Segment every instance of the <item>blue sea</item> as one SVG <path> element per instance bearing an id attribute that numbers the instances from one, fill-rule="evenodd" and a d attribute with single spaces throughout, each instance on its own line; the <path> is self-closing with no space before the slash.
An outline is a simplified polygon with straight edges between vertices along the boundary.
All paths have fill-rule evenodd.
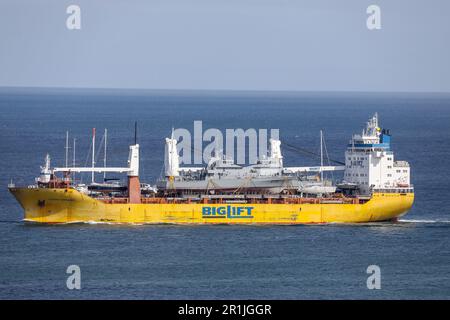
<path id="1" fill-rule="evenodd" d="M 450 95 L 440 94 L 376 93 L 334 93 L 155 91 L 18 89 L 2 88 L 0 94 L 0 299 L 450 299 Z M 329 158 L 343 161 L 345 148 L 352 134 L 360 131 L 373 112 L 378 112 L 382 126 L 391 130 L 396 160 L 407 160 L 411 165 L 416 197 L 413 209 L 397 223 L 344 224 L 284 226 L 227 226 L 128 225 L 88 224 L 42 225 L 24 222 L 22 209 L 6 189 L 11 180 L 17 185 L 32 185 L 46 153 L 50 153 L 53 166 L 64 166 L 66 130 L 70 131 L 70 140 L 77 138 L 77 165 L 87 165 L 92 128 L 96 127 L 98 133 L 108 128 L 108 164 L 116 166 L 126 166 L 129 144 L 134 141 L 134 122 L 138 120 L 138 141 L 141 146 L 141 180 L 152 183 L 160 176 L 163 168 L 164 138 L 170 135 L 172 127 L 193 130 L 193 121 L 202 120 L 204 129 L 248 128 L 279 129 L 281 141 L 315 152 L 319 152 L 319 130 L 324 130 Z M 282 148 L 285 166 L 318 165 L 318 159 Z M 368 290 L 366 282 L 368 265 L 378 265 L 381 271 L 381 290 Z M 81 290 L 69 290 L 66 286 L 68 265 L 78 265 L 81 270 Z"/>

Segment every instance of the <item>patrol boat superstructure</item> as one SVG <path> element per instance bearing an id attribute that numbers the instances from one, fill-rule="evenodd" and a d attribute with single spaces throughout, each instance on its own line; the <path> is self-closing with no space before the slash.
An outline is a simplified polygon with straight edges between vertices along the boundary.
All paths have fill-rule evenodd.
<path id="1" fill-rule="evenodd" d="M 172 138 L 166 138 L 165 159 L 165 177 L 157 182 L 157 189 L 167 195 L 189 195 L 197 193 L 214 194 L 220 193 L 225 194 L 250 193 L 269 194 L 289 193 L 294 195 L 299 189 L 307 190 L 311 193 L 331 193 L 335 192 L 335 187 L 325 185 L 323 181 L 311 181 L 295 173 L 299 171 L 286 170 L 283 166 L 283 159 L 279 140 L 270 139 L 270 148 L 268 156 L 261 157 L 256 164 L 245 166 L 236 165 L 232 160 L 221 154 L 211 157 L 206 167 L 180 167 L 176 140 Z"/>

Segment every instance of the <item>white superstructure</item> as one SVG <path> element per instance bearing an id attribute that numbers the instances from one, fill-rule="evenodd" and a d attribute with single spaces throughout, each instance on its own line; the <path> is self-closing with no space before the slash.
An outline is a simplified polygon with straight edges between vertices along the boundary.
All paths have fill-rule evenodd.
<path id="1" fill-rule="evenodd" d="M 171 138 L 166 138 L 165 153 L 164 163 L 165 169 L 165 176 L 168 177 L 178 177 L 179 175 L 180 168 L 179 167 L 179 158 L 177 150 L 177 140 L 173 138 L 173 132 Z"/>
<path id="2" fill-rule="evenodd" d="M 50 158 L 49 154 L 46 154 L 44 166 L 41 166 L 40 176 L 37 179 L 36 177 L 36 182 L 41 183 L 47 183 L 50 181 L 52 172 L 51 169 L 50 162 Z"/>
<path id="3" fill-rule="evenodd" d="M 137 177 L 139 176 L 139 144 L 129 145 L 129 151 L 128 166 L 129 170 L 128 172 L 128 176 L 132 176 Z"/>
<path id="4" fill-rule="evenodd" d="M 378 116 L 376 113 L 367 123 L 366 127 L 361 134 L 354 134 L 345 153 L 345 161 L 344 182 L 347 183 L 357 185 L 362 194 L 368 194 L 375 190 L 386 190 L 386 192 L 401 192 L 406 188 L 408 189 L 412 187 L 410 183 L 410 168 L 408 162 L 404 161 L 395 161 L 393 152 L 391 149 L 391 138 L 389 130 L 381 129 L 378 123 Z"/>

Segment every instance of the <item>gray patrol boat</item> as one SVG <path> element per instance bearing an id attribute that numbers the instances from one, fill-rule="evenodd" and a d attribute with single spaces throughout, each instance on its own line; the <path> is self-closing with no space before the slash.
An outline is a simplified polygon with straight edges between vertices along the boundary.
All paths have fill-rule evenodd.
<path id="1" fill-rule="evenodd" d="M 157 190 L 167 195 L 186 196 L 194 196 L 198 194 L 297 194 L 319 195 L 333 193 L 336 188 L 328 181 L 324 181 L 322 172 L 340 170 L 340 167 L 301 167 L 283 167 L 283 159 L 279 140 L 270 139 L 270 149 L 268 155 L 259 159 L 256 164 L 245 166 L 238 165 L 224 155 L 214 155 L 205 167 L 180 167 L 177 149 L 177 140 L 170 138 L 166 138 L 165 157 L 165 177 L 160 179 L 157 183 Z"/>

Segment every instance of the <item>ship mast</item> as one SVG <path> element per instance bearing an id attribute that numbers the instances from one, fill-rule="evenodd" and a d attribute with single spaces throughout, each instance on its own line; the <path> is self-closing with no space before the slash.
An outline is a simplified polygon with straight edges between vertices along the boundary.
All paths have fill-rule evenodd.
<path id="1" fill-rule="evenodd" d="M 72 167 L 75 167 L 76 165 L 76 138 L 74 138 L 73 141 L 73 152 Z M 73 173 L 73 177 L 72 175 L 73 180 L 75 180 L 75 173 Z"/>
<path id="2" fill-rule="evenodd" d="M 74 138 L 73 141 L 73 157 L 72 166 L 75 167 L 76 163 L 76 138 Z"/>
<path id="3" fill-rule="evenodd" d="M 96 130 L 97 129 L 93 128 L 92 145 L 92 166 L 93 170 L 95 166 L 95 136 Z M 91 180 L 93 184 L 94 182 L 94 177 L 95 179 L 94 171 L 92 171 L 92 175 Z"/>
<path id="4" fill-rule="evenodd" d="M 322 171 L 323 163 L 323 132 L 324 131 L 320 130 L 320 167 L 321 165 L 320 173 L 321 181 L 323 181 L 323 169 Z"/>
<path id="5" fill-rule="evenodd" d="M 70 132 L 66 131 L 66 136 L 65 153 L 65 166 L 68 167 L 68 150 L 69 148 L 68 143 L 69 137 L 69 133 Z"/>
<path id="6" fill-rule="evenodd" d="M 104 140 L 104 166 L 106 169 L 107 155 L 107 130 L 105 127 Z M 104 179 L 103 179 L 105 182 L 106 178 L 106 170 L 104 173 Z"/>

